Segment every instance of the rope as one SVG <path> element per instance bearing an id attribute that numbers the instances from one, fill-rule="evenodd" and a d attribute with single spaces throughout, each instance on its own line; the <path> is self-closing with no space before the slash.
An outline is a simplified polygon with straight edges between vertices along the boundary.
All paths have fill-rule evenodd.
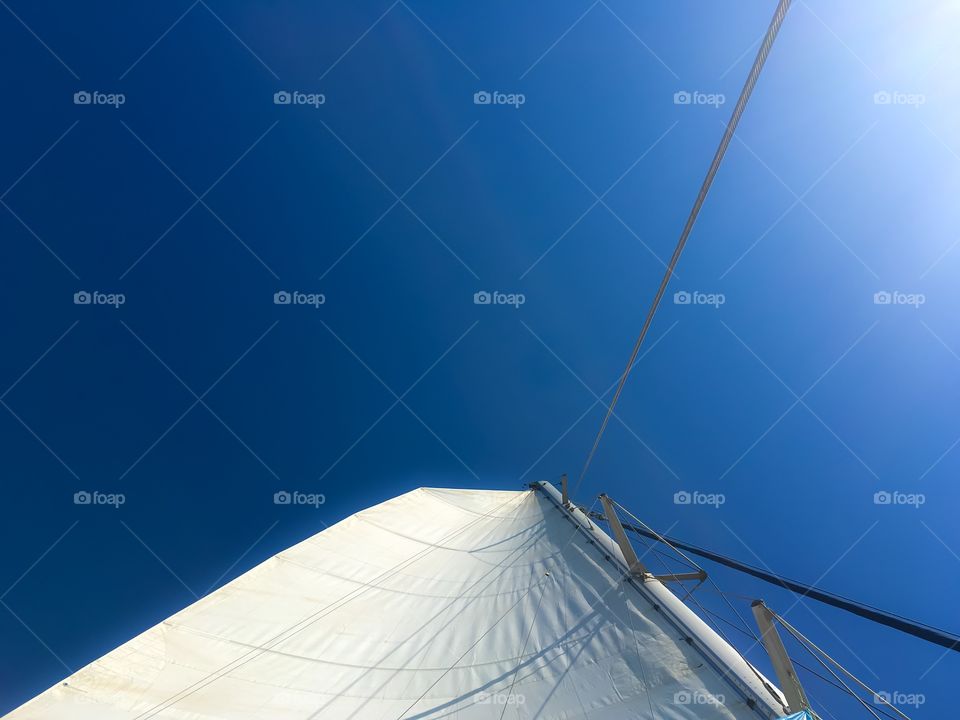
<path id="1" fill-rule="evenodd" d="M 659 541 L 666 545 L 689 564 L 699 571 L 703 571 L 703 568 L 697 564 L 688 556 L 673 545 L 662 535 L 653 529 L 618 502 L 611 498 L 613 504 L 634 520 L 656 536 Z"/>
<path id="2" fill-rule="evenodd" d="M 708 580 L 712 586 L 714 592 L 719 595 L 740 621 L 741 625 L 739 626 L 720 615 L 708 609 L 693 596 L 692 591 L 687 593 L 687 597 L 694 602 L 699 610 L 706 615 L 725 624 L 752 639 L 755 646 L 759 646 L 761 642 L 760 638 L 753 632 L 740 613 L 730 600 L 727 595 L 709 575 Z M 837 678 L 841 684 L 833 681 L 800 662 L 792 658 L 791 659 L 794 664 L 836 688 L 847 693 L 862 703 L 859 697 L 841 680 Z M 684 559 L 688 557 L 675 547 L 663 536 L 657 532 L 620 504 L 614 500 L 614 504 L 637 523 L 645 528 Z M 754 672 L 762 682 L 763 678 L 739 649 L 730 640 L 717 625 L 716 629 L 718 633 L 740 656 Z M 896 720 L 894 716 L 881 709 L 878 711 L 886 717 Z M 634 533 L 638 537 L 646 544 L 646 540 L 643 536 L 636 533 L 635 528 L 630 528 Z M 744 596 L 735 596 L 741 599 L 751 599 Z M 895 712 L 906 718 L 894 707 Z M 836 677 L 835 673 L 826 668 L 832 674 Z M 710 591 L 709 587 L 703 589 Z M 699 566 L 693 565 L 699 570 Z M 872 691 L 865 687 L 868 691 Z"/>
<path id="3" fill-rule="evenodd" d="M 697 196 L 648 312 L 625 369 L 621 376 L 617 387 L 573 492 L 574 496 L 584 478 L 619 399 L 628 376 L 633 367 L 653 319 L 711 186 L 771 49 L 792 0 L 780 0 L 754 62 Z"/>
<path id="4" fill-rule="evenodd" d="M 836 689 L 849 694 L 849 689 L 825 676 L 798 660 L 791 656 L 790 659 L 796 667 L 800 668 Z M 709 610 L 705 610 L 708 614 L 712 615 L 715 619 L 728 625 L 742 634 L 759 642 L 758 639 L 754 633 L 746 631 L 722 616 Z M 878 708 L 877 711 L 886 717 L 897 720 L 897 716 L 887 713 L 883 708 Z"/>
<path id="5" fill-rule="evenodd" d="M 613 501 L 615 505 L 639 524 L 656 536 L 658 540 L 666 545 L 697 570 L 704 572 L 703 568 L 696 563 L 672 544 L 663 536 L 641 520 L 618 502 Z M 752 636 L 756 643 L 761 643 L 758 637 L 751 632 L 750 627 L 736 608 L 711 576 L 707 575 L 706 579 L 726 604 L 734 613 L 740 621 L 743 628 Z M 700 582 L 694 588 L 687 593 L 687 597 L 691 597 L 694 590 L 698 589 Z M 719 634 L 732 646 L 730 642 L 718 628 Z M 644 537 L 635 532 L 635 528 L 631 528 L 637 537 Z M 706 611 L 698 601 L 697 606 Z M 681 587 L 686 588 L 681 582 Z"/>
<path id="6" fill-rule="evenodd" d="M 878 712 L 889 718 L 911 719 L 879 695 L 789 624 L 785 619 L 773 612 L 774 616 L 838 682 L 833 682 L 811 668 L 791 658 L 796 665 L 836 688 L 841 690 L 853 697 L 879 720 Z M 718 614 L 707 609 L 694 597 L 691 590 L 687 595 L 704 614 L 722 622 L 754 640 L 754 645 L 758 645 L 762 642 L 751 629 L 737 609 L 713 579 L 707 576 L 714 590 L 735 613 L 743 627 L 738 626 Z M 891 715 L 882 708 L 872 709 L 828 666 L 821 660 L 811 648 L 815 649 L 852 679 L 865 690 L 891 708 L 898 716 Z M 678 549 L 663 536 L 617 502 L 613 501 L 616 506 L 660 541 L 676 552 L 681 558 L 690 559 Z M 734 649 L 762 681 L 762 677 L 746 658 L 717 626 L 718 634 Z M 649 548 L 645 538 L 635 526 L 625 526 Z M 744 596 L 735 596 L 741 599 L 751 599 Z M 669 568 L 661 561 L 668 573 Z M 697 570 L 701 569 L 694 564 Z"/>
<path id="7" fill-rule="evenodd" d="M 780 622 L 783 627 L 826 667 L 824 663 L 817 657 L 816 652 L 820 654 L 875 698 L 879 698 L 881 702 L 889 707 L 904 720 L 910 720 L 910 718 L 855 676 L 843 666 L 801 633 L 782 617 L 771 610 L 773 617 Z M 870 712 L 874 712 L 862 699 L 854 695 Z M 837 679 L 846 686 L 844 682 L 838 677 Z M 830 673 L 837 677 L 831 669 Z"/>
<path id="8" fill-rule="evenodd" d="M 820 657 L 810 651 L 806 646 L 801 644 L 804 648 L 808 650 L 817 662 L 833 676 L 838 682 L 842 684 L 846 692 L 857 700 L 871 715 L 878 720 L 880 720 L 879 715 L 871 708 L 866 703 L 866 702 L 855 693 L 840 676 L 835 673 Z"/>
<path id="9" fill-rule="evenodd" d="M 789 578 L 783 575 L 710 551 L 675 538 L 666 537 L 670 544 L 698 556 L 745 573 L 792 592 L 798 599 L 809 598 L 838 608 L 869 620 L 952 650 L 960 652 L 960 636 L 925 623 L 851 599 Z M 659 539 L 658 533 L 627 524 L 623 528 L 641 537 L 645 535 L 652 539 Z M 591 517 L 602 521 L 604 515 L 592 513 Z"/>
<path id="10" fill-rule="evenodd" d="M 727 636 L 719 626 L 715 624 L 715 631 L 740 658 L 770 695 L 776 703 L 780 705 L 786 712 L 787 708 L 783 703 L 779 695 L 769 683 L 754 666 Z M 647 528 L 682 557 L 687 557 L 668 542 L 662 536 L 651 529 L 646 524 L 614 500 L 614 505 L 622 510 L 637 522 Z M 708 612 L 693 593 L 702 581 L 701 581 L 691 590 L 687 591 L 686 597 L 693 601 L 701 612 L 707 616 Z M 729 679 L 734 668 L 730 667 L 720 673 L 722 679 Z M 683 589 L 687 590 L 682 581 L 678 583 Z M 668 573 L 670 572 L 665 563 L 661 561 Z M 697 570 L 703 570 L 698 565 Z"/>
<path id="11" fill-rule="evenodd" d="M 708 576 L 709 581 L 714 590 L 733 611 L 741 622 L 742 628 L 704 607 L 697 599 L 692 597 L 692 591 L 687 595 L 703 613 L 726 624 L 754 640 L 754 645 L 758 645 L 762 642 L 751 629 L 737 609 L 713 579 Z M 795 664 L 836 688 L 842 690 L 858 700 L 866 709 L 877 717 L 876 712 L 879 712 L 887 718 L 896 718 L 881 708 L 876 711 L 865 704 L 861 698 L 840 678 L 815 655 L 810 647 L 805 647 L 824 668 L 842 684 L 835 683 L 803 664 L 791 658 Z M 782 618 L 774 613 L 775 617 L 781 622 L 788 631 L 796 637 L 802 638 L 801 643 L 806 642 L 822 654 L 856 682 L 864 689 L 874 695 L 896 712 L 899 717 L 910 720 L 907 716 L 872 690 L 801 634 Z M 615 501 L 615 505 L 622 510 L 636 522 L 683 558 L 688 558 L 662 535 L 654 530 L 624 507 Z M 718 627 L 718 634 L 752 667 L 745 657 Z M 637 528 L 633 526 L 625 526 L 631 531 L 646 544 L 646 538 L 638 532 Z M 751 599 L 744 596 L 735 596 L 741 599 Z"/>

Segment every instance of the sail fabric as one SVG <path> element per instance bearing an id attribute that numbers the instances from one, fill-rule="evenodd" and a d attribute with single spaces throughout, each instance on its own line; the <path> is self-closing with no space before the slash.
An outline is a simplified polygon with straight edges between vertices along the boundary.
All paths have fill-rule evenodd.
<path id="1" fill-rule="evenodd" d="M 772 718 L 781 714 L 748 699 L 724 670 L 686 639 L 657 606 L 627 581 L 606 550 L 544 492 L 420 489 L 360 512 L 273 557 L 70 676 L 9 715 L 9 720 L 323 720 L 532 719 L 551 720 L 639 718 L 653 720 Z"/>
<path id="2" fill-rule="evenodd" d="M 804 710 L 785 716 L 778 720 L 815 720 L 815 718 L 809 711 Z"/>

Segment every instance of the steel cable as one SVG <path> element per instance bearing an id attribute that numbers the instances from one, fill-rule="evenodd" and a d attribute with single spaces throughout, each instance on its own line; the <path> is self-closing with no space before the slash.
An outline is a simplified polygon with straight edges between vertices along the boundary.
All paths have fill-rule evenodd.
<path id="1" fill-rule="evenodd" d="M 577 493 L 591 463 L 620 396 L 628 376 L 635 363 L 644 340 L 697 218 L 757 81 L 792 0 L 780 0 L 728 123 L 683 229 L 675 249 L 648 312 L 625 369 L 622 375 L 581 473 L 573 493 Z"/>

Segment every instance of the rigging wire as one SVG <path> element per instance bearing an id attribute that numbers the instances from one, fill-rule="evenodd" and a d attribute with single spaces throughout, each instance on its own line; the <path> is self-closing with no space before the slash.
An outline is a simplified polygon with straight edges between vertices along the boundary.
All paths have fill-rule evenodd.
<path id="1" fill-rule="evenodd" d="M 794 665 L 802 669 L 836 689 L 846 694 L 850 694 L 848 689 L 822 674 L 790 655 L 790 659 Z M 746 636 L 757 640 L 756 634 L 746 631 L 717 613 L 707 610 L 705 611 L 717 620 L 724 623 Z M 877 708 L 876 711 L 885 716 L 894 720 L 898 720 L 898 716 L 888 713 L 882 708 Z"/>
<path id="2" fill-rule="evenodd" d="M 802 646 L 809 651 L 816 661 L 833 676 L 845 689 L 856 700 L 876 719 L 880 720 L 880 716 L 857 694 L 852 690 L 842 678 L 838 675 L 817 655 L 809 650 L 811 649 Z"/>
<path id="3" fill-rule="evenodd" d="M 665 545 L 681 548 L 693 554 L 753 576 L 779 587 L 786 589 L 804 598 L 809 598 L 841 609 L 880 624 L 890 627 L 951 650 L 960 652 L 960 636 L 937 627 L 894 613 L 800 582 L 761 568 L 736 560 L 677 539 L 664 537 Z M 624 529 L 638 536 L 659 540 L 662 536 L 658 533 L 635 525 L 625 524 Z M 603 520 L 604 516 L 591 512 L 591 518 Z"/>
<path id="4" fill-rule="evenodd" d="M 875 717 L 879 719 L 877 712 L 888 718 L 910 720 L 910 718 L 870 688 L 824 651 L 803 635 L 779 615 L 771 611 L 775 617 L 800 643 L 840 684 L 831 681 L 811 668 L 792 658 L 791 659 L 795 664 L 836 688 L 841 690 L 853 697 Z M 614 500 L 613 504 L 635 521 L 637 525 L 623 524 L 624 529 L 632 532 L 643 542 L 645 547 L 656 552 L 647 542 L 648 538 L 665 544 L 683 558 L 688 558 L 674 544 L 680 544 L 693 553 L 698 555 L 699 549 L 677 541 L 672 541 L 654 530 L 627 509 Z M 708 576 L 714 592 L 720 595 L 741 621 L 743 627 L 738 626 L 720 615 L 707 609 L 689 591 L 687 596 L 695 603 L 700 611 L 724 623 L 754 640 L 756 644 L 761 644 L 760 640 L 747 624 L 731 602 L 724 591 Z M 897 714 L 893 716 L 882 708 L 872 708 L 865 703 L 862 698 L 827 665 L 822 660 L 817 654 L 817 651 L 865 690 L 874 696 L 880 698 L 881 702 L 891 708 Z M 733 643 L 717 628 L 720 635 L 740 656 L 753 669 L 752 665 Z M 588 513 L 597 520 L 606 520 L 606 517 L 596 513 Z M 725 560 L 724 564 L 736 567 L 740 564 L 718 556 Z M 740 599 L 752 599 L 745 596 L 732 595 Z M 664 561 L 659 561 L 666 567 Z M 810 589 L 804 592 L 806 596 Z M 912 622 L 903 617 L 906 622 Z M 710 588 L 703 589 L 710 592 Z M 769 574 L 779 580 L 781 579 Z"/>
<path id="5" fill-rule="evenodd" d="M 649 532 L 653 533 L 659 541 L 664 543 L 682 558 L 679 562 L 684 562 L 697 571 L 705 572 L 704 570 L 671 544 L 661 535 L 647 525 L 629 510 L 616 501 L 610 498 L 611 502 L 619 509 L 635 521 L 647 528 Z M 694 601 L 699 608 L 705 612 L 707 612 L 705 608 L 693 596 L 693 592 L 699 587 L 700 583 L 692 589 L 688 589 L 683 583 L 683 581 L 677 581 L 681 588 L 686 591 L 686 595 L 682 600 L 690 599 Z M 647 552 L 653 552 L 660 556 L 664 554 L 658 552 L 646 540 L 642 535 L 638 535 L 647 549 Z M 718 626 L 716 629 L 718 633 L 732 648 L 733 644 Z M 662 558 L 658 558 L 667 575 L 672 574 L 670 569 Z"/>
<path id="6" fill-rule="evenodd" d="M 801 633 L 777 613 L 771 610 L 770 612 L 777 621 L 815 657 L 823 664 L 816 653 L 820 654 L 839 669 L 861 687 L 890 708 L 905 720 L 910 720 L 910 718 L 888 701 L 880 694 L 873 690 L 843 666 Z M 857 699 L 865 705 L 858 695 Z M 836 674 L 830 669 L 831 674 Z M 839 681 L 846 685 L 842 680 Z"/>
<path id="7" fill-rule="evenodd" d="M 634 515 L 631 511 L 615 500 L 609 498 L 614 505 L 635 521 L 641 525 L 654 535 L 656 539 L 665 544 L 694 568 L 699 571 L 703 571 L 703 568 L 697 564 L 662 535 L 654 530 L 644 522 Z"/>
<path id="8" fill-rule="evenodd" d="M 782 697 L 726 635 L 718 625 L 714 627 L 717 633 L 737 654 L 747 667 L 756 677 L 759 682 L 767 691 L 773 700 L 786 711 L 787 707 L 784 703 Z M 686 597 L 696 604 L 697 608 L 706 615 L 708 611 L 693 593 L 702 581 L 696 587 L 688 591 Z M 634 515 L 628 510 L 615 501 L 612 501 L 615 506 L 646 527 L 645 523 Z M 732 667 L 720 673 L 725 679 L 732 671 Z M 670 544 L 657 533 L 657 538 L 666 543 L 672 548 Z M 673 548 L 680 556 L 686 558 L 682 552 Z M 685 590 L 687 589 L 680 580 L 679 585 Z M 661 561 L 668 573 L 670 572 L 665 563 Z M 703 570 L 697 566 L 697 570 Z M 687 559 L 692 563 L 694 561 Z"/>
<path id="9" fill-rule="evenodd" d="M 661 542 L 665 544 L 676 553 L 695 567 L 698 571 L 705 572 L 703 568 L 698 565 L 691 559 L 674 545 L 670 541 L 641 520 L 626 508 L 614 500 L 614 504 L 622 510 L 634 520 L 645 528 L 655 536 Z M 706 574 L 706 580 L 721 597 L 729 609 L 737 616 L 742 626 L 752 636 L 756 643 L 760 644 L 760 639 L 753 633 L 751 627 L 732 603 L 710 574 Z M 693 591 L 689 591 L 688 595 L 692 595 Z"/>
<path id="10" fill-rule="evenodd" d="M 681 255 L 732 138 L 791 3 L 791 0 L 780 0 L 738 99 L 682 231 L 675 249 L 649 309 L 624 371 L 620 377 L 617 387 L 579 477 L 574 493 L 578 490 L 584 478 L 619 399 L 628 376 L 637 359 L 640 349 Z"/>
<path id="11" fill-rule="evenodd" d="M 893 709 L 897 716 L 891 715 L 882 708 L 872 709 L 848 685 L 817 657 L 810 648 L 804 645 L 805 649 L 813 655 L 838 682 L 834 682 L 802 663 L 792 658 L 795 664 L 827 683 L 853 697 L 879 720 L 878 712 L 887 718 L 911 720 L 910 718 L 880 696 L 884 703 Z M 719 595 L 740 621 L 740 627 L 717 613 L 709 610 L 689 591 L 686 597 L 693 601 L 701 612 L 725 624 L 752 639 L 756 645 L 761 645 L 761 639 L 753 632 L 726 594 L 708 574 L 708 579 L 715 593 Z M 643 535 L 641 528 L 634 525 L 624 525 L 623 527 L 633 532 L 643 543 L 646 550 L 663 556 L 647 543 L 648 539 L 656 540 L 665 544 L 698 570 L 702 569 L 691 560 L 664 536 L 657 532 L 626 508 L 611 498 L 614 505 L 647 531 Z M 876 696 L 876 693 L 829 656 L 800 634 L 800 637 L 815 648 L 862 687 Z M 745 656 L 717 625 L 716 631 L 740 656 L 762 681 L 762 677 Z M 800 633 L 774 612 L 775 616 L 791 634 Z M 665 571 L 671 572 L 662 558 L 657 557 Z M 606 517 L 595 513 L 591 513 L 595 518 L 606 520 Z M 752 599 L 745 596 L 733 595 L 740 599 Z M 681 588 L 688 589 L 680 582 Z M 710 587 L 703 590 L 710 591 Z"/>

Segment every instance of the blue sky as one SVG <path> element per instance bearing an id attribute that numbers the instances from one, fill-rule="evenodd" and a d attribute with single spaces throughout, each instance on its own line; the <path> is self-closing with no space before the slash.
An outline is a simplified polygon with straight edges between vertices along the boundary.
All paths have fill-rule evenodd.
<path id="1" fill-rule="evenodd" d="M 0 377 L 4 494 L 0 527 L 0 711 L 8 710 L 223 582 L 353 512 L 421 485 L 509 489 L 579 471 L 627 355 L 776 3 L 600 2 L 527 3 L 325 2 L 30 3 L 9 1 L 0 11 L 4 93 L 0 285 L 4 314 Z M 661 531 L 955 632 L 960 542 L 955 520 L 960 449 L 959 207 L 960 137 L 956 44 L 960 12 L 943 1 L 846 5 L 808 0 L 791 9 L 616 413 L 577 499 L 586 504 L 606 491 Z M 713 575 L 749 618 L 747 598 L 761 596 L 876 689 L 925 696 L 914 717 L 944 717 L 960 658 L 923 643 L 717 568 Z M 838 718 L 856 709 L 814 678 L 807 687 Z M 320 508 L 275 505 L 274 493 L 293 490 L 325 496 Z M 675 504 L 679 491 L 723 494 L 721 506 Z M 123 506 L 74 504 L 83 491 L 123 495 Z M 481 291 L 523 295 L 522 306 L 473 303 Z M 323 305 L 273 303 L 281 291 L 324 295 Z M 122 305 L 74 303 L 83 291 L 124 296 Z M 922 495 L 923 505 L 873 502 L 882 491 Z M 524 102 L 475 104 L 477 92 L 521 94 Z M 274 104 L 280 91 L 303 93 L 304 103 Z M 721 600 L 706 594 L 703 603 L 731 617 Z M 76 105 L 75 92 L 103 93 Z"/>

